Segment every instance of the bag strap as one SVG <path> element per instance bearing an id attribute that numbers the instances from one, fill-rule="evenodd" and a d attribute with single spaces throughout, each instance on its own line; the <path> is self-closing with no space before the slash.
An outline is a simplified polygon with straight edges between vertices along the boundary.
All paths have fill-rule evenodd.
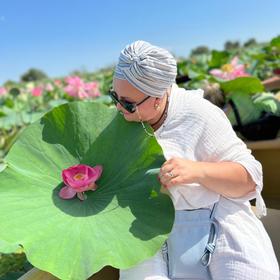
<path id="1" fill-rule="evenodd" d="M 218 202 L 214 203 L 214 204 L 211 211 L 210 215 L 210 219 L 213 220 L 215 215 L 216 210 Z"/>
<path id="2" fill-rule="evenodd" d="M 201 262 L 203 266 L 209 266 L 216 244 L 218 230 L 218 226 L 214 219 L 215 214 L 218 202 L 215 202 L 213 206 L 210 215 L 210 231 L 208 240 L 204 253 L 201 258 Z"/>

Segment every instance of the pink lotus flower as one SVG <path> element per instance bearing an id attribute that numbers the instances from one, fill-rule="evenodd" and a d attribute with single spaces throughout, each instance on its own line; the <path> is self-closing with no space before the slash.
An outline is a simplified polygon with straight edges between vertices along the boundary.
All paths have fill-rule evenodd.
<path id="1" fill-rule="evenodd" d="M 31 92 L 32 96 L 37 97 L 41 96 L 43 92 L 43 88 L 40 86 L 33 88 Z"/>
<path id="2" fill-rule="evenodd" d="M 245 65 L 243 64 L 238 64 L 238 57 L 234 57 L 229 64 L 226 64 L 221 67 L 221 69 L 214 69 L 210 71 L 210 75 L 211 74 L 214 76 L 224 80 L 232 80 L 238 77 L 245 77 L 250 75 L 245 71 Z"/>
<path id="3" fill-rule="evenodd" d="M 65 80 L 68 85 L 64 88 L 65 92 L 69 95 L 75 97 L 79 97 L 77 98 L 82 99 L 87 98 L 87 95 L 84 89 L 84 82 L 81 78 L 77 76 L 72 76 L 74 77 L 67 77 Z"/>
<path id="4" fill-rule="evenodd" d="M 65 92 L 69 95 L 77 98 L 82 99 L 90 98 L 99 96 L 100 94 L 98 90 L 98 83 L 96 82 L 85 83 L 80 77 L 76 76 L 71 76 L 73 77 L 67 77 L 65 80 L 67 84 L 68 85 L 64 88 Z"/>
<path id="5" fill-rule="evenodd" d="M 98 186 L 94 183 L 100 178 L 103 168 L 99 165 L 92 167 L 87 165 L 79 164 L 70 167 L 62 171 L 62 177 L 64 182 L 66 186 L 61 189 L 59 193 L 59 196 L 64 199 L 69 199 L 73 198 L 76 194 L 80 200 L 84 200 L 86 197 L 84 193 L 85 191 L 90 190 L 94 191 Z"/>
<path id="6" fill-rule="evenodd" d="M 0 87 L 0 96 L 3 96 L 7 94 L 7 91 L 5 87 Z"/>

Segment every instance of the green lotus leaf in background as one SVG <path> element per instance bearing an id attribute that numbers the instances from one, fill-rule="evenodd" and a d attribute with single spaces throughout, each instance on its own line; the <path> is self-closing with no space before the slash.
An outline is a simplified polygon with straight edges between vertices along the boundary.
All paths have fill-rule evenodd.
<path id="1" fill-rule="evenodd" d="M 259 119 L 262 114 L 263 109 L 255 105 L 251 96 L 247 94 L 236 92 L 235 93 L 231 95 L 231 99 L 234 103 L 236 107 L 237 107 L 241 122 L 244 125 L 250 123 Z M 234 113 L 232 109 L 227 113 L 227 117 L 230 121 L 232 125 L 236 125 L 238 124 Z"/>
<path id="2" fill-rule="evenodd" d="M 174 208 L 169 196 L 160 192 L 160 186 L 157 176 L 160 167 L 164 161 L 162 151 L 155 138 L 147 136 L 139 123 L 126 122 L 115 108 L 109 108 L 102 104 L 81 101 L 64 104 L 55 108 L 23 131 L 5 158 L 6 167 L 0 174 L 0 238 L 4 243 L 19 244 L 23 249 L 30 263 L 36 267 L 49 272 L 63 280 L 72 279 L 79 280 L 87 278 L 107 265 L 122 269 L 128 268 L 152 256 L 158 251 L 172 229 L 174 218 Z M 95 166 L 100 163 L 103 167 L 102 177 L 97 181 L 99 188 L 94 192 L 88 191 L 86 201 L 81 201 L 77 198 L 70 200 L 63 200 L 57 195 L 62 186 L 61 170 L 79 163 Z"/>
<path id="3" fill-rule="evenodd" d="M 280 36 L 276 36 L 278 37 L 273 38 L 270 43 L 271 46 L 274 47 L 272 46 L 280 48 Z"/>
<path id="4" fill-rule="evenodd" d="M 229 93 L 231 94 L 236 92 L 241 93 L 248 94 L 252 94 L 265 91 L 264 90 L 264 88 L 259 79 L 254 77 L 240 77 L 233 80 L 228 81 L 224 82 L 220 82 L 220 85 L 222 89 L 225 93 Z"/>
<path id="5" fill-rule="evenodd" d="M 223 65 L 229 63 L 230 59 L 230 53 L 227 51 L 221 51 L 213 50 L 211 53 L 211 58 L 208 63 L 209 67 L 214 68 L 219 68 Z"/>

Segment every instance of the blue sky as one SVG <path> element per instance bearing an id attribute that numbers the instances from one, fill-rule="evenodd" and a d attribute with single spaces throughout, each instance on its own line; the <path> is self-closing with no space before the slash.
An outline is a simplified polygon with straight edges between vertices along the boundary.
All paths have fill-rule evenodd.
<path id="1" fill-rule="evenodd" d="M 192 48 L 201 45 L 206 45 L 211 48 L 222 49 L 225 40 L 239 40 L 243 42 L 253 37 L 260 41 L 267 41 L 280 34 L 280 25 L 279 20 L 280 0 L 237 0 L 231 1 L 213 0 L 209 1 L 175 0 L 170 1 L 160 0 L 117 1 L 109 0 L 104 1 L 90 0 L 48 0 L 43 1 L 33 0 L 0 0 L 0 84 L 9 79 L 18 81 L 21 75 L 31 67 L 39 68 L 45 72 L 51 77 L 65 76 L 74 70 L 84 69 L 91 71 L 107 66 L 116 62 L 122 48 L 129 43 L 139 39 L 148 41 L 156 45 L 166 48 L 177 56 L 187 56 Z"/>

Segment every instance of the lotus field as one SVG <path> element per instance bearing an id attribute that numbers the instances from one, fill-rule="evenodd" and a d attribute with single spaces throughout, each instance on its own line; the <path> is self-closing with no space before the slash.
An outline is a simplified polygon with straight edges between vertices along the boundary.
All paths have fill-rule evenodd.
<path id="1" fill-rule="evenodd" d="M 122 269 L 130 267 L 152 256 L 157 252 L 172 229 L 174 218 L 174 209 L 170 197 L 162 192 L 157 175 L 164 158 L 161 148 L 155 139 L 147 135 L 140 124 L 126 122 L 116 109 L 108 95 L 113 80 L 113 66 L 93 73 L 85 72 L 76 72 L 64 77 L 39 79 L 23 82 L 8 81 L 0 87 L 0 279 L 17 279 L 33 267 L 49 272 L 60 279 L 87 279 L 107 265 Z M 254 43 L 240 47 L 233 47 L 222 51 L 197 48 L 188 58 L 177 58 L 178 66 L 177 84 L 188 89 L 204 88 L 204 97 L 223 109 L 239 136 L 245 140 L 271 139 L 279 137 L 280 123 L 280 88 L 269 90 L 264 82 L 271 77 L 280 75 L 280 37 L 276 37 L 269 42 L 260 44 Z"/>

